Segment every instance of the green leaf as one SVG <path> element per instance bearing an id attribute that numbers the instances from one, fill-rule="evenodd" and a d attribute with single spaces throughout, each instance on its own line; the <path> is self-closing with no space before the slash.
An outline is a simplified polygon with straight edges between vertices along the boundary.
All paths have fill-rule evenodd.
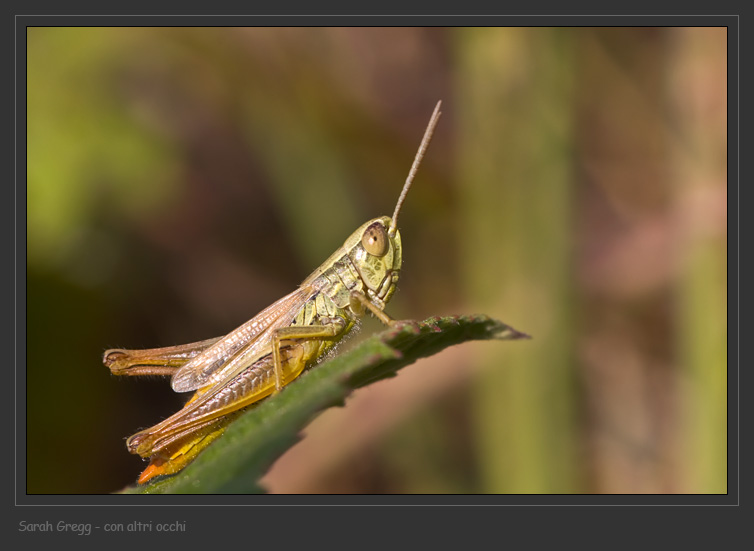
<path id="1" fill-rule="evenodd" d="M 423 357 L 429 356 L 445 348 L 471 340 L 510 340 L 530 337 L 498 321 L 483 315 L 472 316 L 434 317 L 421 322 L 403 322 L 367 339 L 351 350 L 335 356 L 316 366 L 285 387 L 283 391 L 245 412 L 229 425 L 225 432 L 182 471 L 172 476 L 159 477 L 154 482 L 125 489 L 123 493 L 259 493 L 265 492 L 258 482 L 275 460 L 300 439 L 300 431 L 321 411 L 334 405 L 343 405 L 346 397 L 355 389 L 396 374 L 397 370 Z"/>

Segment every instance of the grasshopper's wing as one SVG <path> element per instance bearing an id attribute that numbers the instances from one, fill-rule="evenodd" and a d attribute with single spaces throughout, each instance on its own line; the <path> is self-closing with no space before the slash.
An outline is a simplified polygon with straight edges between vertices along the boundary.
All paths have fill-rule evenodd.
<path id="1" fill-rule="evenodd" d="M 310 286 L 305 286 L 282 298 L 224 337 L 182 366 L 172 375 L 171 386 L 175 392 L 185 392 L 194 390 L 223 381 L 235 375 L 265 353 L 271 351 L 271 339 L 275 329 L 288 326 L 292 323 L 301 308 L 315 293 L 316 289 Z"/>

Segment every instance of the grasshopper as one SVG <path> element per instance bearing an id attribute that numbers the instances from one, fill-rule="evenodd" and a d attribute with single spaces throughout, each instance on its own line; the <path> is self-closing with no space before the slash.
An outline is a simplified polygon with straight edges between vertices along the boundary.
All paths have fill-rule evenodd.
<path id="1" fill-rule="evenodd" d="M 178 393 L 196 391 L 183 408 L 163 421 L 130 437 L 126 444 L 130 452 L 151 460 L 137 482 L 141 484 L 156 476 L 176 473 L 185 467 L 202 450 L 221 434 L 232 419 L 250 405 L 277 392 L 325 355 L 341 339 L 353 329 L 359 318 L 368 311 L 388 326 L 397 323 L 384 312 L 385 306 L 394 294 L 402 263 L 402 246 L 397 224 L 399 212 L 439 120 L 441 102 L 437 102 L 392 216 L 375 218 L 363 224 L 319 267 L 294 291 L 263 310 L 250 320 L 225 336 L 184 345 L 144 350 L 111 349 L 104 352 L 103 363 L 116 375 L 171 375 L 171 388 Z"/>

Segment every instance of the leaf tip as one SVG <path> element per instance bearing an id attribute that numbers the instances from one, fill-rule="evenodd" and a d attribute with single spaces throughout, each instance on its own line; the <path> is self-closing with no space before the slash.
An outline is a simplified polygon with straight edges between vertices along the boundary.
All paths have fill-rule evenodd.
<path id="1" fill-rule="evenodd" d="M 497 338 L 503 340 L 529 340 L 533 338 L 531 335 L 522 332 L 515 329 L 511 327 L 504 327 L 496 337 Z"/>

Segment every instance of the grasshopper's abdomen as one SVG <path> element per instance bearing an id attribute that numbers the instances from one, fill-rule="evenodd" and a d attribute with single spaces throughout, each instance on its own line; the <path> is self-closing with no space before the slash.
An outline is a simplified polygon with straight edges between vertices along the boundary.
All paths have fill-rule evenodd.
<path id="1" fill-rule="evenodd" d="M 136 434 L 130 438 L 127 444 L 131 452 L 147 457 L 175 442 L 173 435 L 177 432 L 181 433 L 181 438 L 205 426 L 208 421 L 247 407 L 270 395 L 275 391 L 274 360 L 272 352 L 261 357 L 225 384 L 205 391 L 200 390 L 182 409 L 156 427 L 162 426 L 173 427 L 166 433 L 151 429 Z M 349 312 L 336 307 L 327 294 L 319 293 L 306 302 L 295 319 L 294 324 L 321 325 L 339 317 L 344 326 L 343 331 L 334 339 L 294 339 L 283 341 L 280 351 L 283 383 L 287 384 L 295 379 L 308 367 L 314 364 L 330 350 L 342 336 L 349 332 L 355 323 Z"/>

